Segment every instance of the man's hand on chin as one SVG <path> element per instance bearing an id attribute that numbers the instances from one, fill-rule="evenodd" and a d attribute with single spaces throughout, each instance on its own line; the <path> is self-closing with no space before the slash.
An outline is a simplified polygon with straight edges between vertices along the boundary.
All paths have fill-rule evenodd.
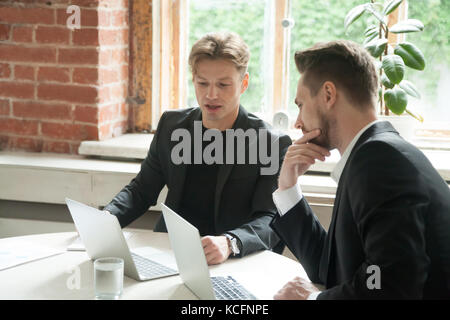
<path id="1" fill-rule="evenodd" d="M 321 129 L 316 129 L 306 133 L 299 139 L 294 142 L 287 150 L 280 172 L 278 183 L 279 190 L 283 190 L 288 189 L 296 184 L 299 176 L 303 175 L 316 160 L 325 161 L 325 157 L 330 156 L 330 151 L 309 141 L 321 136 Z"/>
<path id="2" fill-rule="evenodd" d="M 296 277 L 285 285 L 282 289 L 281 288 L 274 297 L 275 300 L 307 300 L 310 294 L 316 292 L 320 292 L 320 290 L 314 286 L 311 282 L 305 279 L 300 277 Z"/>

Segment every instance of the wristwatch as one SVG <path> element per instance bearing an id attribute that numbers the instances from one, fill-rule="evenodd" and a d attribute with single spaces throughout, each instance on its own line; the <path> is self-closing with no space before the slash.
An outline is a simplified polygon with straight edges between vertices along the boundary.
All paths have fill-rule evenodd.
<path id="1" fill-rule="evenodd" d="M 235 256 L 240 254 L 239 241 L 237 238 L 230 234 L 226 233 L 224 235 L 229 241 L 229 247 L 234 257 Z"/>

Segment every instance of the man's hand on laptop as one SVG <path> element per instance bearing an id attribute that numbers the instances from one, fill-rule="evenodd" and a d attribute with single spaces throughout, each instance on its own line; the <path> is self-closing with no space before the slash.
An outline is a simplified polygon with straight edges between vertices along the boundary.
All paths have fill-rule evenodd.
<path id="1" fill-rule="evenodd" d="M 204 251 L 207 261 L 208 265 L 220 264 L 227 260 L 231 253 L 228 243 L 228 239 L 224 236 L 204 236 L 201 240 Z"/>
<path id="2" fill-rule="evenodd" d="M 309 281 L 301 277 L 296 277 L 290 281 L 281 289 L 274 295 L 274 300 L 307 300 L 310 294 L 320 292 L 320 290 Z"/>

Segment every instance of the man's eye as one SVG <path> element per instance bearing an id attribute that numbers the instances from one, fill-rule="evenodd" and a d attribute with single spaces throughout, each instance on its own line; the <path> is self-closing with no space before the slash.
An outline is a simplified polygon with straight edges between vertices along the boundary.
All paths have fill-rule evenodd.
<path id="1" fill-rule="evenodd" d="M 219 86 L 224 87 L 230 86 L 230 84 L 223 83 L 219 83 Z"/>
<path id="2" fill-rule="evenodd" d="M 199 82 L 197 83 L 201 86 L 205 86 L 208 84 L 205 82 Z"/>

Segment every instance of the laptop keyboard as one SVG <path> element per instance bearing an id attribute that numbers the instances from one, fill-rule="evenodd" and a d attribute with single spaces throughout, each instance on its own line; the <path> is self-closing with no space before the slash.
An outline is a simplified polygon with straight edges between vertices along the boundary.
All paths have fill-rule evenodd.
<path id="1" fill-rule="evenodd" d="M 177 274 L 178 272 L 175 270 L 153 261 L 145 258 L 141 256 L 131 252 L 132 257 L 137 269 L 140 276 L 147 278 L 152 278 L 161 276 Z"/>
<path id="2" fill-rule="evenodd" d="M 240 284 L 236 280 L 230 276 L 226 277 L 211 277 L 212 282 L 214 291 L 217 299 L 220 300 L 256 300 L 256 297 L 249 292 Z"/>

